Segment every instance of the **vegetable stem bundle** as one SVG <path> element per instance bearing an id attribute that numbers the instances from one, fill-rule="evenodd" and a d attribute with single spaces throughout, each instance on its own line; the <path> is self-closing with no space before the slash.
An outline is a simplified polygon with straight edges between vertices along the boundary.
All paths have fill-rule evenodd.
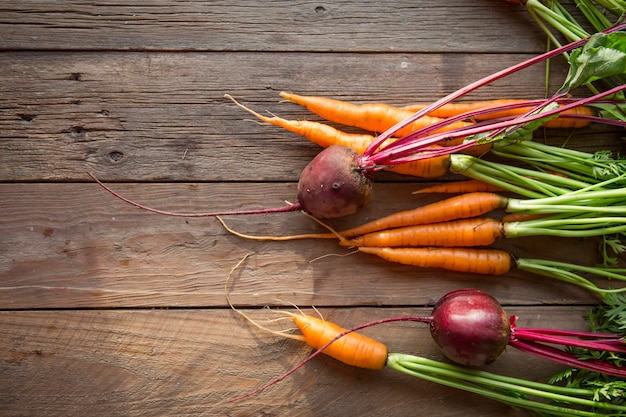
<path id="1" fill-rule="evenodd" d="M 302 314 L 288 313 L 301 331 L 302 336 L 280 332 L 263 327 L 238 310 L 228 301 L 233 310 L 258 327 L 279 336 L 302 341 L 317 350 L 288 371 L 258 388 L 230 400 L 236 401 L 258 393 L 291 375 L 320 354 L 326 354 L 344 363 L 369 369 L 379 370 L 385 367 L 432 382 L 481 395 L 515 407 L 536 411 L 552 416 L 592 416 L 599 410 L 621 414 L 626 413 L 626 407 L 597 396 L 598 389 L 569 388 L 504 376 L 462 366 L 449 364 L 413 355 L 389 352 L 384 344 L 355 332 L 368 327 L 390 322 L 405 321 L 428 323 L 434 340 L 451 360 L 469 361 L 476 367 L 493 361 L 502 352 L 507 344 L 549 360 L 587 368 L 594 371 L 624 376 L 626 371 L 605 362 L 580 360 L 570 353 L 548 346 L 555 344 L 622 353 L 626 353 L 626 346 L 619 336 L 610 334 L 516 327 L 516 316 L 511 316 L 510 323 L 497 301 L 487 293 L 471 289 L 452 291 L 445 295 L 436 303 L 431 316 L 424 317 L 408 316 L 381 319 L 348 329 L 327 321 Z M 467 331 L 468 325 L 473 331 Z"/>
<path id="2" fill-rule="evenodd" d="M 444 363 L 413 355 L 391 353 L 388 357 L 387 366 L 397 371 L 431 382 L 474 393 L 502 402 L 516 408 L 522 408 L 539 413 L 543 415 L 568 417 L 573 416 L 598 417 L 598 412 L 605 413 L 616 413 L 612 415 L 623 415 L 626 411 L 626 407 L 615 404 L 596 401 L 597 393 L 594 389 L 578 389 L 563 387 L 510 377 L 502 376 L 487 372 Z M 534 398 L 552 401 L 554 403 L 546 403 L 539 401 Z"/>

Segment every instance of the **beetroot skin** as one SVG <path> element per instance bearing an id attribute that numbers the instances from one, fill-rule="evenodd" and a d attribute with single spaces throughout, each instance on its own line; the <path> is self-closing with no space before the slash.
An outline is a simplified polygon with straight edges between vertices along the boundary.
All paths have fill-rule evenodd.
<path id="1" fill-rule="evenodd" d="M 504 310 L 495 298 L 484 292 L 472 289 L 463 289 L 448 293 L 437 302 L 434 307 L 430 324 L 431 335 L 446 356 L 451 360 L 457 363 L 477 367 L 491 363 L 502 353 L 508 344 L 510 332 L 510 322 Z"/>
<path id="2" fill-rule="evenodd" d="M 364 174 L 359 164 L 360 155 L 352 149 L 342 146 L 330 146 L 319 153 L 303 170 L 299 180 L 297 200 L 303 210 L 320 219 L 330 219 L 353 214 L 369 202 L 372 195 L 373 183 L 370 177 Z"/>

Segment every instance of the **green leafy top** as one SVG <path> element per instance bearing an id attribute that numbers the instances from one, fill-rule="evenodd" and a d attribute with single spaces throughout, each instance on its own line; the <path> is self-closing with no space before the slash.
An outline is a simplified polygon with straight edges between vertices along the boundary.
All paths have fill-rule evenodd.
<path id="1" fill-rule="evenodd" d="M 593 35 L 585 45 L 572 51 L 569 58 L 570 67 L 568 75 L 563 85 L 559 91 L 561 93 L 566 93 L 582 85 L 606 78 L 626 74 L 626 33 L 618 31 L 609 34 L 597 33 Z"/>

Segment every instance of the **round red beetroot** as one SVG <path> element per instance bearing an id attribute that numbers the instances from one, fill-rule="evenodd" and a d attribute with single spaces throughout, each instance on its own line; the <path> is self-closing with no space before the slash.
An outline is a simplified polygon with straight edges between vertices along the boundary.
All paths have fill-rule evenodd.
<path id="1" fill-rule="evenodd" d="M 435 304 L 430 325 L 431 335 L 446 356 L 451 360 L 457 363 L 470 366 L 481 366 L 493 362 L 505 349 L 509 341 L 510 325 L 507 315 L 495 298 L 484 292 L 472 289 L 463 289 L 448 293 Z"/>
<path id="2" fill-rule="evenodd" d="M 352 149 L 342 146 L 330 146 L 318 154 L 304 169 L 301 174 L 298 186 L 297 201 L 305 211 L 317 218 L 326 219 L 341 217 L 354 213 L 364 206 L 371 199 L 373 186 L 372 180 L 364 174 L 359 164 L 360 155 Z"/>

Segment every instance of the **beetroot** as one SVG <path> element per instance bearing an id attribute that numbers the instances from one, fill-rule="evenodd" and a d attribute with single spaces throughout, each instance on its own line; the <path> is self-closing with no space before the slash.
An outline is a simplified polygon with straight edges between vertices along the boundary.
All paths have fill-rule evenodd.
<path id="1" fill-rule="evenodd" d="M 462 289 L 445 294 L 435 305 L 430 323 L 430 329 L 432 337 L 447 357 L 454 362 L 470 366 L 481 366 L 493 362 L 505 349 L 509 341 L 510 327 L 509 319 L 499 303 L 494 297 L 482 291 L 471 289 Z"/>
<path id="2" fill-rule="evenodd" d="M 321 151 L 304 169 L 299 180 L 297 200 L 294 204 L 274 208 L 215 212 L 187 213 L 171 212 L 146 206 L 131 200 L 114 191 L 103 183 L 92 173 L 87 174 L 109 193 L 123 201 L 138 208 L 159 214 L 180 217 L 208 217 L 226 215 L 245 215 L 289 212 L 303 210 L 315 217 L 325 219 L 335 218 L 353 214 L 370 201 L 372 195 L 373 183 L 369 175 L 360 165 L 361 161 L 359 154 L 348 147 L 340 146 L 331 146 Z"/>
<path id="3" fill-rule="evenodd" d="M 354 213 L 368 203 L 372 195 L 373 183 L 370 177 L 364 173 L 359 164 L 360 155 L 352 149 L 342 146 L 330 146 L 318 154 L 303 170 L 298 185 L 297 200 L 303 210 L 318 218 L 327 219 L 341 217 Z"/>
<path id="4" fill-rule="evenodd" d="M 517 316 L 509 317 L 495 298 L 489 294 L 475 289 L 460 289 L 446 294 L 436 302 L 431 316 L 419 317 L 402 317 L 380 320 L 374 324 L 395 321 L 414 321 L 429 324 L 431 335 L 442 351 L 451 361 L 464 365 L 477 367 L 491 363 L 504 351 L 507 345 L 524 352 L 553 361 L 578 368 L 620 377 L 626 377 L 626 369 L 603 360 L 581 359 L 574 352 L 561 349 L 556 346 L 626 354 L 626 343 L 623 339 L 623 335 L 540 328 L 520 328 L 516 326 Z"/>

